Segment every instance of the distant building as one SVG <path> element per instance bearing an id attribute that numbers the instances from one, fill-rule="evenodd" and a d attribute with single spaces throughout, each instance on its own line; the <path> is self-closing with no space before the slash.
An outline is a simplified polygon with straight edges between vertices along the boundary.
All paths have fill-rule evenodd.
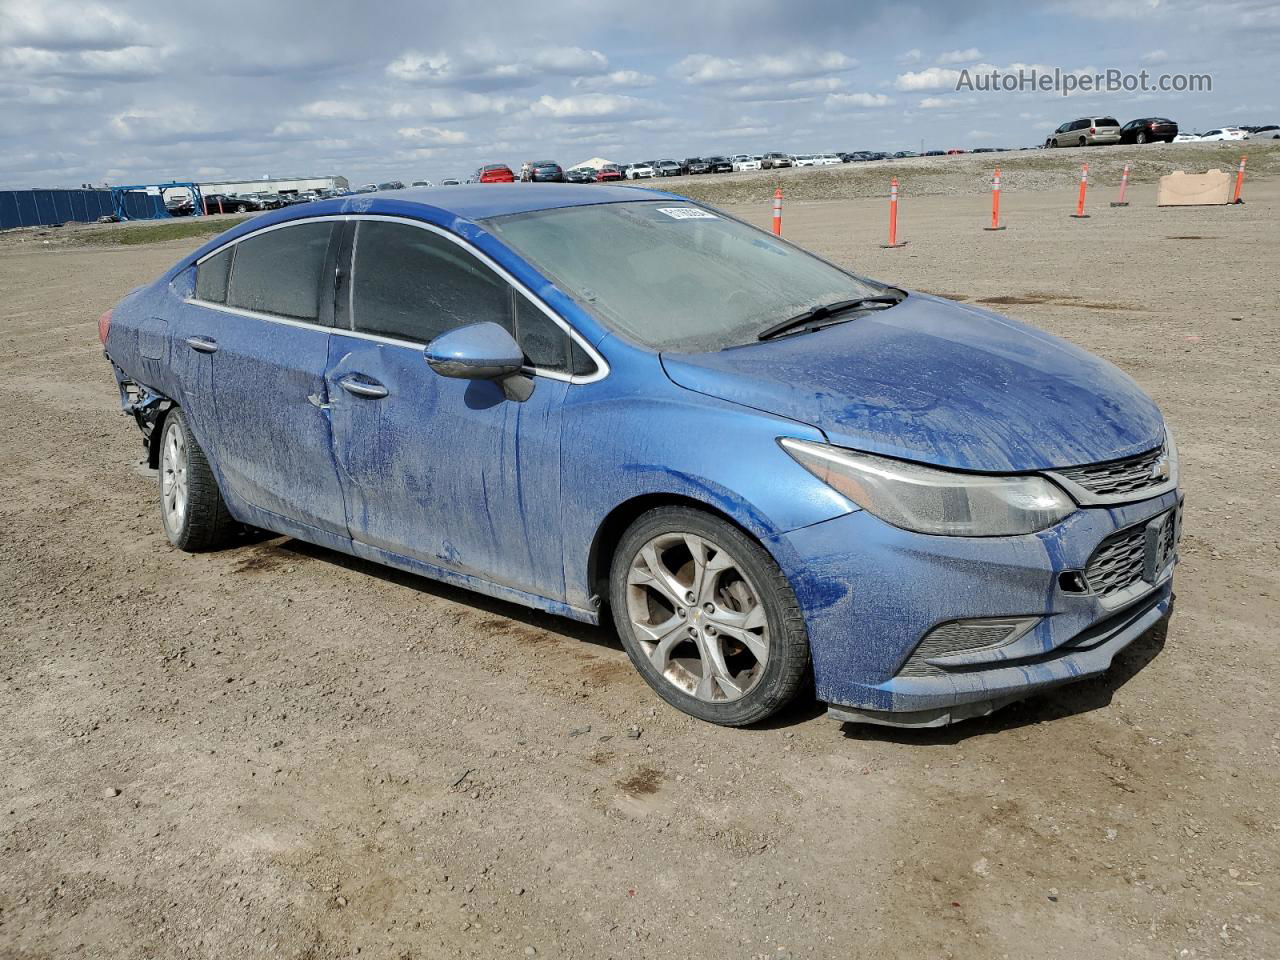
<path id="1" fill-rule="evenodd" d="M 280 194 L 292 194 L 306 191 L 327 190 L 345 190 L 350 188 L 347 178 L 340 176 L 322 176 L 320 177 L 283 177 L 246 180 L 201 181 L 198 185 L 203 194 L 248 194 L 262 192 Z"/>

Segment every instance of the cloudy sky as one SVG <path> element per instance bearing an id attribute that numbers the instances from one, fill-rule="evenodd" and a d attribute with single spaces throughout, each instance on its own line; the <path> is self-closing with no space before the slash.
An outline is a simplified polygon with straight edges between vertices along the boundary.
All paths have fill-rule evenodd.
<path id="1" fill-rule="evenodd" d="M 1100 110 L 1121 118 L 1168 114 L 1190 131 L 1228 123 L 1277 123 L 1280 95 L 1271 69 L 1280 46 L 1280 4 L 1273 0 L 1062 0 L 1040 4 L 1007 0 L 611 0 L 385 0 L 265 0 L 191 4 L 145 0 L 0 0 L 0 187 L 20 187 L 337 173 L 358 181 L 467 175 L 480 163 L 552 158 L 568 165 L 596 155 L 618 160 L 774 150 L 793 152 L 1029 145 L 1066 119 Z M 1211 73 L 1212 93 L 1144 94 L 965 93 L 954 90 L 959 69 L 1019 64 L 1063 69 Z"/>

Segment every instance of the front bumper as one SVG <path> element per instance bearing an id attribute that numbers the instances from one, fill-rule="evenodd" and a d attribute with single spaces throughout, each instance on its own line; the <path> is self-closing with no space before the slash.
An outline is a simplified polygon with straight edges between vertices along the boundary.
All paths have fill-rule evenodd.
<path id="1" fill-rule="evenodd" d="M 992 538 L 942 537 L 913 533 L 892 526 L 861 510 L 776 537 L 768 544 L 792 584 L 806 620 L 818 695 L 839 719 L 910 726 L 936 726 L 979 715 L 1043 689 L 1106 672 L 1115 656 L 1171 610 L 1173 558 L 1140 589 L 1125 594 L 1121 601 L 1072 588 L 1071 573 L 1085 570 L 1095 549 L 1113 533 L 1150 522 L 1180 505 L 1179 491 L 1134 504 L 1081 509 L 1056 526 L 1034 535 Z M 918 676 L 902 670 L 925 636 L 939 624 L 992 617 L 1036 617 L 1036 625 L 1015 642 L 962 658 L 957 666 Z"/>

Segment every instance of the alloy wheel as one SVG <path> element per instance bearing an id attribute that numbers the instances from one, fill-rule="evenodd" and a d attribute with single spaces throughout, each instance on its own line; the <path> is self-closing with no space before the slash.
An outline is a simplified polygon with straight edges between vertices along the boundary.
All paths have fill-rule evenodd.
<path id="1" fill-rule="evenodd" d="M 160 464 L 161 499 L 167 525 L 170 530 L 181 531 L 186 515 L 188 502 L 188 452 L 186 442 L 180 426 L 175 422 L 169 425 L 165 431 Z"/>
<path id="2" fill-rule="evenodd" d="M 636 640 L 657 673 L 681 691 L 709 703 L 739 700 L 760 681 L 768 661 L 770 640 L 767 616 L 758 591 L 735 558 L 708 538 L 690 533 L 666 533 L 649 540 L 633 558 L 627 577 L 627 612 Z"/>

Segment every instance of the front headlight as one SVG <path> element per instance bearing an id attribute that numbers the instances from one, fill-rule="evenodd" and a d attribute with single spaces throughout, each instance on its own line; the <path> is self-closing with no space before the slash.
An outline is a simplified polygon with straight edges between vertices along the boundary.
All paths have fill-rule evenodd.
<path id="1" fill-rule="evenodd" d="M 895 526 L 922 533 L 952 536 L 1007 536 L 1033 533 L 1051 526 L 1072 513 L 1076 508 L 1065 492 L 1045 478 L 1037 476 L 1002 476 L 958 473 L 858 452 L 835 446 L 790 438 L 780 438 L 779 443 L 793 458 L 815 476 L 870 513 Z"/>

